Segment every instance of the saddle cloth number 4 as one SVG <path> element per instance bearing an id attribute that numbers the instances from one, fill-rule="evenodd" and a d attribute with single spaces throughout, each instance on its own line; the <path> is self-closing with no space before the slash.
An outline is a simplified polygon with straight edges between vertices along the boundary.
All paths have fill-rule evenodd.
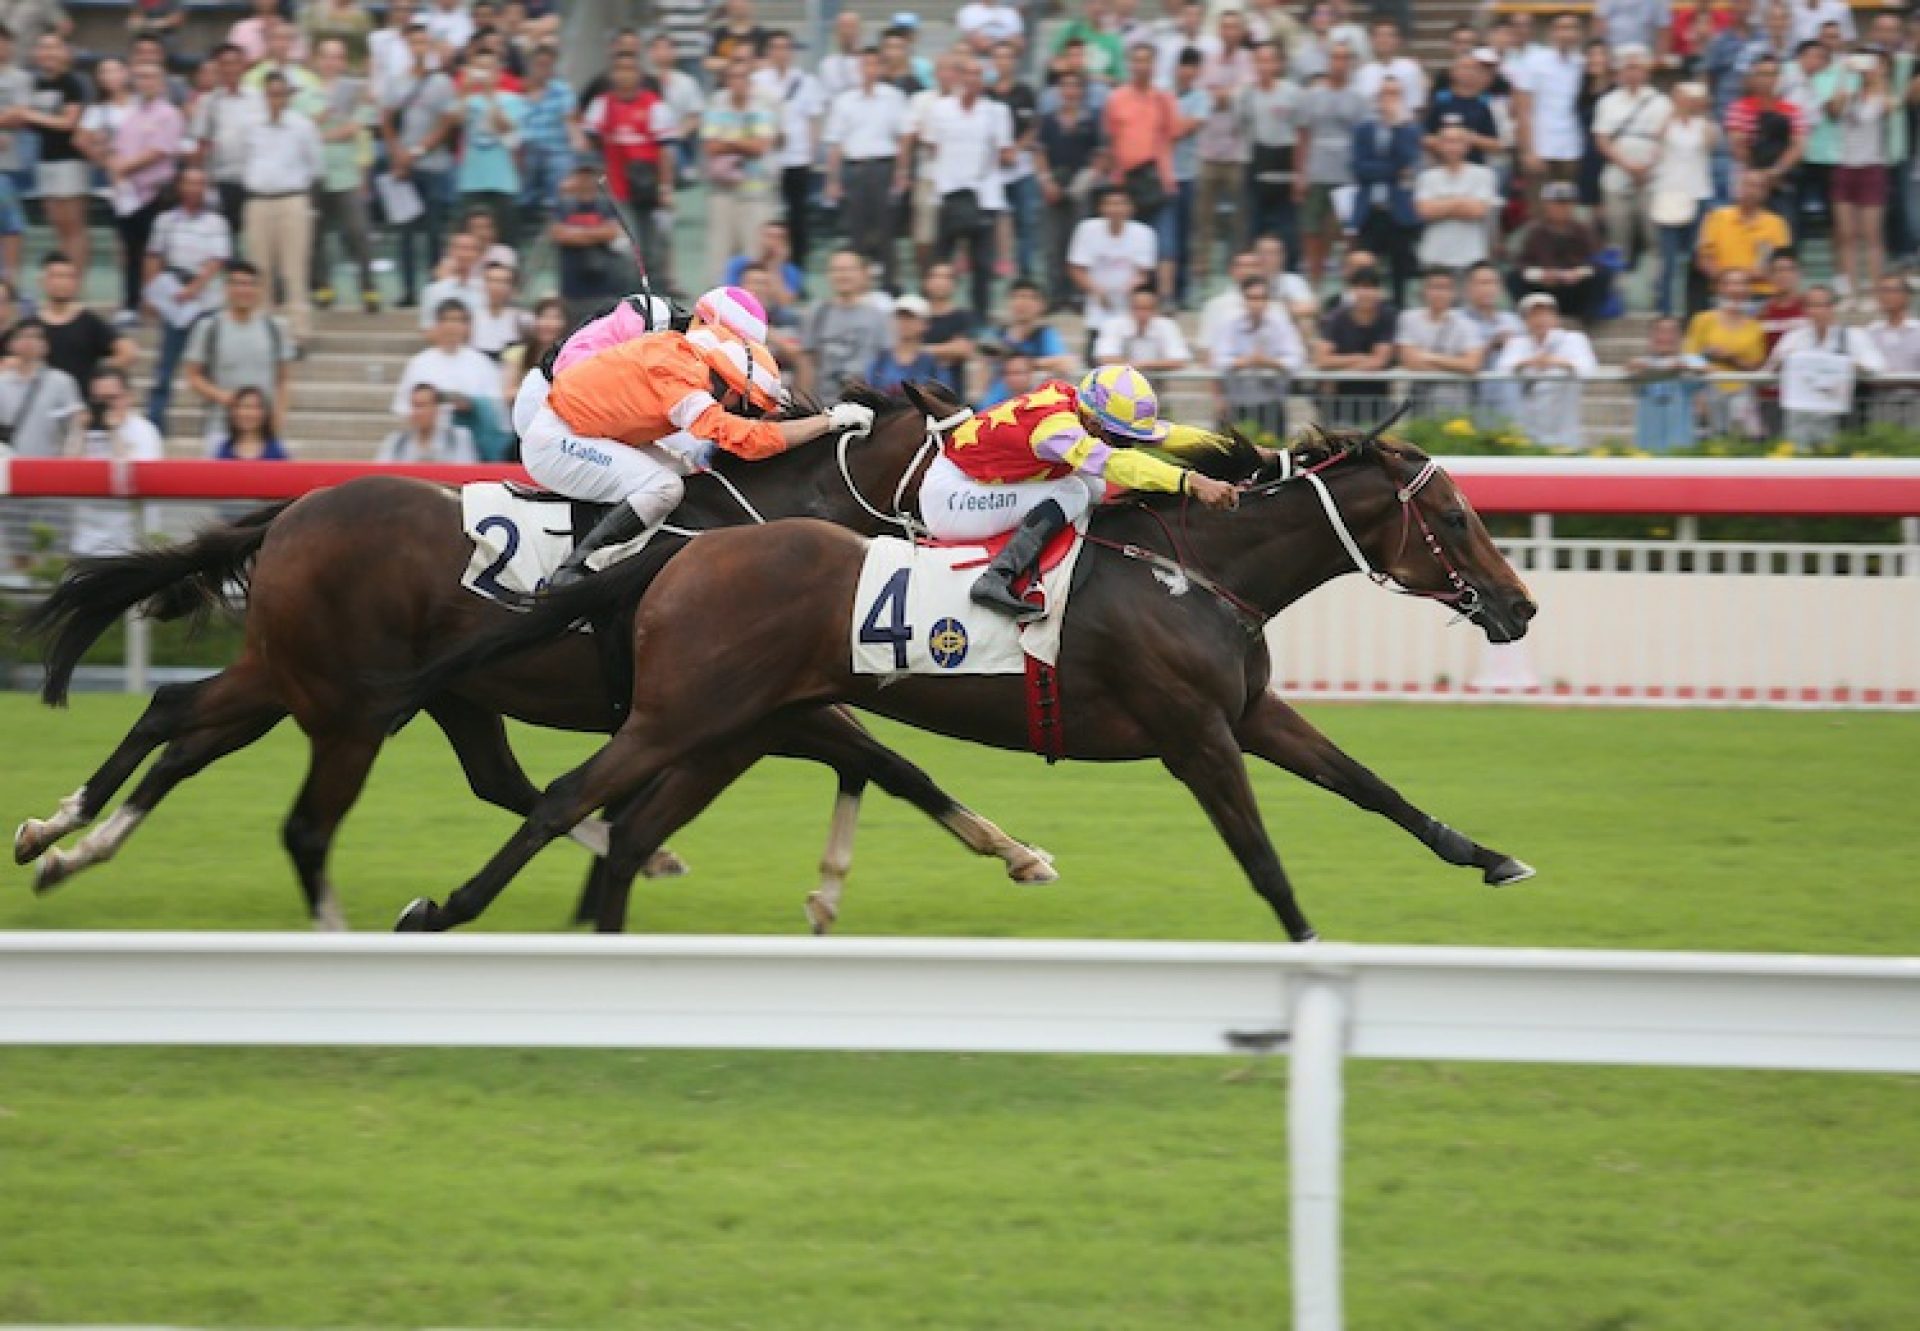
<path id="1" fill-rule="evenodd" d="M 891 646 L 895 670 L 905 672 L 908 668 L 908 645 L 913 637 L 913 629 L 907 622 L 908 595 L 912 566 L 897 569 L 888 579 L 872 602 L 859 629 L 859 641 L 866 645 Z"/>

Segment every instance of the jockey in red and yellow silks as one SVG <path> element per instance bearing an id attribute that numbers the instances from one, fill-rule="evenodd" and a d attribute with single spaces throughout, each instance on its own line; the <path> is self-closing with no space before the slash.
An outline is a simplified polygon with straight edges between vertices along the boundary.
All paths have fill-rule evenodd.
<path id="1" fill-rule="evenodd" d="M 1115 365 L 1092 371 L 1077 386 L 1056 380 L 969 419 L 947 435 L 941 456 L 931 464 L 920 489 L 921 514 L 933 536 L 948 540 L 978 540 L 1019 529 L 972 587 L 973 600 L 1023 620 L 1043 613 L 1014 594 L 1011 584 L 1037 561 L 1047 542 L 1103 498 L 1108 484 L 1145 492 L 1188 493 L 1211 506 L 1231 506 L 1237 494 L 1232 487 L 1135 448 L 1142 443 L 1177 447 L 1209 437 L 1206 432 L 1159 421 L 1152 385 L 1131 366 Z"/>
<path id="2" fill-rule="evenodd" d="M 748 292 L 725 287 L 702 298 L 688 333 L 654 332 L 607 347 L 559 371 L 544 405 L 522 437 L 522 459 L 535 481 L 572 498 L 615 505 L 554 574 L 550 585 L 563 586 L 585 575 L 588 557 L 598 550 L 631 542 L 666 520 L 684 495 L 683 476 L 703 466 L 716 448 L 756 461 L 836 429 L 871 425 L 870 409 L 842 403 L 824 415 L 798 420 L 764 419 L 785 402 L 776 365 L 766 347 L 742 334 L 765 331 L 764 315 Z"/>

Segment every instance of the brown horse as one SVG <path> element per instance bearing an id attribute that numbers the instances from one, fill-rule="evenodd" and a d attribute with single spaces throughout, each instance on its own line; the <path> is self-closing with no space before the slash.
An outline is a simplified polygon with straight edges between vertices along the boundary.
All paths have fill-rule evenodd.
<path id="1" fill-rule="evenodd" d="M 1158 757 L 1193 793 L 1292 939 L 1314 938 L 1262 823 L 1242 755 L 1258 755 L 1394 821 L 1451 864 L 1476 867 L 1493 886 L 1531 877 L 1531 868 L 1430 818 L 1328 741 L 1271 692 L 1263 625 L 1312 589 L 1356 568 L 1389 585 L 1443 602 L 1499 643 L 1520 639 L 1537 607 L 1445 471 L 1410 447 L 1356 435 L 1320 439 L 1281 458 L 1278 477 L 1256 477 L 1237 512 L 1212 512 L 1171 497 L 1145 498 L 1096 513 L 1082 567 L 1088 572 L 1067 613 L 1059 666 L 1065 757 L 1101 762 Z M 797 521 L 703 535 L 656 575 L 636 614 L 633 710 L 606 748 L 549 787 L 525 827 L 442 907 L 422 898 L 400 917 L 401 930 L 442 930 L 474 919 L 540 848 L 592 809 L 633 799 L 674 765 L 747 746 L 769 719 L 795 707 L 845 701 L 924 728 L 1012 750 L 1027 747 L 1024 683 L 1019 677 L 881 678 L 852 674 L 848 638 L 866 542 L 819 522 Z M 639 799 L 616 826 L 609 873 L 629 880 L 643 855 L 697 805 L 662 808 L 658 799 Z M 525 647 L 542 628 L 531 621 L 479 642 L 419 676 L 415 687 L 438 690 L 449 673 Z M 595 606 L 591 587 L 555 596 L 545 628 Z"/>
<path id="2" fill-rule="evenodd" d="M 212 762 L 258 740 L 290 713 L 311 741 L 311 767 L 282 833 L 313 919 L 325 927 L 343 922 L 325 869 L 331 843 L 386 738 L 393 702 L 365 681 L 418 667 L 434 653 L 514 621 L 516 615 L 460 587 L 471 550 L 456 492 L 402 478 L 369 477 L 274 506 L 179 546 L 78 562 L 23 627 L 48 639 L 45 701 L 61 704 L 81 653 L 118 617 L 138 604 L 165 619 L 219 606 L 234 581 L 249 581 L 245 648 L 239 660 L 209 680 L 164 686 L 114 753 L 49 819 L 25 821 L 15 835 L 16 862 L 40 860 L 34 885 L 42 891 L 111 856 L 171 789 Z M 808 515 L 873 531 L 888 525 L 881 508 L 896 501 L 927 452 L 927 420 L 902 400 L 867 397 L 881 412 L 867 440 L 828 440 L 749 466 L 722 459 L 716 475 L 693 477 L 674 525 L 695 530 L 765 517 Z M 619 721 L 594 639 L 577 633 L 417 703 L 450 739 L 476 796 L 525 816 L 539 797 L 506 743 L 503 716 L 559 729 L 609 732 Z M 1052 880 L 1048 859 L 956 802 L 917 768 L 878 744 L 842 709 L 784 717 L 759 735 L 764 742 L 750 760 L 735 756 L 723 781 L 689 771 L 675 780 L 717 790 L 763 753 L 808 758 L 834 767 L 840 784 L 819 898 L 834 901 L 849 864 L 853 810 L 867 781 L 916 804 L 979 854 L 999 857 L 1017 882 Z M 148 755 L 164 743 L 165 751 L 120 808 L 71 850 L 50 850 L 61 837 L 92 822 Z M 619 922 L 600 909 L 598 881 L 601 859 L 580 910 L 609 928 Z M 574 835 L 604 857 L 605 826 L 584 817 Z M 686 538 L 662 536 L 655 547 L 670 550 Z M 942 416 L 952 408 L 944 401 L 922 405 Z M 619 585 L 619 569 L 596 578 Z"/>

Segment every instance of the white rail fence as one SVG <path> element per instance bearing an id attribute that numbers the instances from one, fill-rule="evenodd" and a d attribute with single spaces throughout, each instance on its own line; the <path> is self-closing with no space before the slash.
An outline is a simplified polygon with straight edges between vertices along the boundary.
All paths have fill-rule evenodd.
<path id="1" fill-rule="evenodd" d="M 699 937 L 584 938 L 492 935 L 447 937 L 141 933 L 0 933 L 0 1044 L 670 1048 L 1155 1055 L 1288 1054 L 1292 1293 L 1294 1331 L 1336 1331 L 1341 1325 L 1341 1151 L 1344 1059 L 1371 1058 L 1920 1073 L 1920 959 L 1371 946 Z"/>

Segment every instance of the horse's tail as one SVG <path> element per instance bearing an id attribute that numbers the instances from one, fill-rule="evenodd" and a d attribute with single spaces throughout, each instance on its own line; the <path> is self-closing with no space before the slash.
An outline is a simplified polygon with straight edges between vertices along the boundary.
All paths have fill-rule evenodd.
<path id="1" fill-rule="evenodd" d="M 187 542 L 122 555 L 78 558 L 67 569 L 53 592 L 24 616 L 18 627 L 22 638 L 45 638 L 43 701 L 52 707 L 66 704 L 73 672 L 82 656 L 115 621 L 138 605 L 152 618 L 168 621 L 212 610 L 223 603 L 228 584 L 244 581 L 273 521 L 294 501 L 285 501 L 253 511 L 232 523 L 207 529 Z"/>
<path id="2" fill-rule="evenodd" d="M 687 544 L 686 538 L 660 533 L 644 550 L 563 589 L 544 591 L 527 602 L 526 610 L 412 671 L 370 682 L 396 690 L 399 700 L 389 718 L 391 725 L 401 724 L 457 678 L 491 664 L 561 638 L 575 626 L 635 606 L 667 563 Z"/>

